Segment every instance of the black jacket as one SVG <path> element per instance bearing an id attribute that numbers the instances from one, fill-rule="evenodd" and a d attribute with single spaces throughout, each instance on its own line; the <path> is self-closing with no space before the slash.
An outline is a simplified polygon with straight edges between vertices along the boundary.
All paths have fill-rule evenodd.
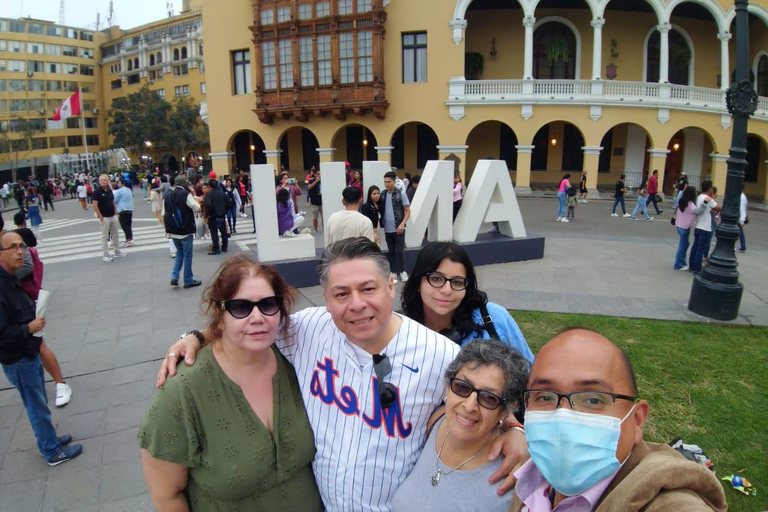
<path id="1" fill-rule="evenodd" d="M 361 213 L 370 219 L 375 230 L 379 227 L 381 217 L 378 209 L 371 203 L 366 202 L 361 206 L 360 213 Z"/>
<path id="2" fill-rule="evenodd" d="M 167 192 L 164 197 L 164 209 L 165 213 L 164 220 L 165 229 L 167 233 L 177 235 L 191 235 L 195 233 L 195 217 L 194 212 L 187 204 L 188 191 L 181 187 L 175 187 Z"/>
<path id="3" fill-rule="evenodd" d="M 396 187 L 391 193 L 392 199 L 391 201 L 392 205 L 396 229 L 402 222 L 405 214 L 402 198 L 402 192 Z M 386 197 L 390 192 L 384 188 L 381 192 L 381 196 L 379 202 L 379 211 L 380 211 L 382 227 L 384 227 L 383 220 L 384 222 L 386 207 Z"/>
<path id="4" fill-rule="evenodd" d="M 207 216 L 213 218 L 223 218 L 226 213 L 226 198 L 221 187 L 219 186 L 210 190 L 204 197 L 204 202 Z"/>
<path id="5" fill-rule="evenodd" d="M 0 363 L 7 365 L 14 364 L 24 357 L 35 357 L 39 352 L 43 338 L 34 337 L 29 333 L 28 324 L 35 319 L 35 307 L 33 302 L 22 289 L 15 277 L 0 267 Z"/>

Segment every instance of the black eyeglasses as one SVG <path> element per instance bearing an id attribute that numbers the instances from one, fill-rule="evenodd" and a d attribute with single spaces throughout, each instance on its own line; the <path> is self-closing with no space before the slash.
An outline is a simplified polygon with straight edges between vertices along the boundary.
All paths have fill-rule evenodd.
<path id="1" fill-rule="evenodd" d="M 478 389 L 469 383 L 456 377 L 452 377 L 450 380 L 450 388 L 453 393 L 461 397 L 465 398 L 469 397 L 472 393 L 477 392 L 477 401 L 479 405 L 489 410 L 494 410 L 508 401 L 488 391 Z"/>
<path id="2" fill-rule="evenodd" d="M 237 299 L 221 301 L 220 305 L 221 309 L 229 312 L 235 319 L 242 319 L 248 317 L 255 306 L 262 314 L 268 316 L 273 316 L 279 312 L 283 305 L 283 296 L 271 296 L 255 302 L 244 299 Z"/>
<path id="3" fill-rule="evenodd" d="M 392 384 L 383 380 L 387 376 L 391 373 L 392 369 L 391 364 L 387 356 L 383 354 L 373 355 L 374 369 L 378 380 L 379 398 L 382 407 L 387 408 L 394 404 L 397 400 L 397 388 Z"/>
<path id="4" fill-rule="evenodd" d="M 21 243 L 14 244 L 10 244 L 8 247 L 4 248 L 0 248 L 0 251 L 7 251 L 12 250 L 10 251 L 17 250 L 24 250 L 28 247 L 25 243 L 21 242 Z"/>
<path id="5" fill-rule="evenodd" d="M 553 411 L 560 407 L 560 404 L 563 398 L 567 399 L 573 410 L 586 413 L 599 413 L 610 409 L 617 399 L 627 400 L 635 403 L 639 401 L 639 397 L 617 394 L 607 392 L 589 391 L 583 391 L 565 394 L 547 390 L 526 390 L 524 394 L 524 400 L 527 409 L 538 411 Z"/>
<path id="6" fill-rule="evenodd" d="M 425 273 L 425 278 L 430 285 L 435 288 L 442 288 L 447 281 L 449 282 L 452 289 L 456 291 L 461 291 L 465 289 L 469 286 L 470 282 L 468 278 L 457 276 L 449 278 L 446 276 L 438 272 Z"/>

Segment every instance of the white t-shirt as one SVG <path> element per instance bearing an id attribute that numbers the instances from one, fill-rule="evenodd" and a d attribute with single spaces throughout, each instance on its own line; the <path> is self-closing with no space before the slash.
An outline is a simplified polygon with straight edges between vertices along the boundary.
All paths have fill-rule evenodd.
<path id="1" fill-rule="evenodd" d="M 707 231 L 712 231 L 712 225 L 711 210 L 718 205 L 715 200 L 704 194 L 699 194 L 696 204 L 697 208 L 704 204 L 705 199 L 709 198 L 709 201 L 706 205 L 704 211 L 698 214 L 695 228 Z"/>
<path id="2" fill-rule="evenodd" d="M 402 325 L 383 352 L 389 359 L 393 371 L 384 379 L 398 388 L 398 402 L 386 410 L 381 407 L 378 395 L 378 381 L 374 372 L 372 355 L 349 342 L 324 307 L 304 309 L 292 315 L 290 331 L 276 342 L 276 346 L 295 368 L 310 423 L 313 429 L 317 451 L 313 463 L 314 474 L 327 511 L 372 512 L 389 512 L 392 496 L 414 467 L 424 445 L 427 422 L 432 412 L 440 405 L 445 389 L 443 378 L 446 369 L 460 348 L 445 337 L 406 317 L 402 317 Z"/>
<path id="3" fill-rule="evenodd" d="M 374 241 L 373 225 L 370 219 L 357 211 L 341 210 L 331 215 L 327 222 L 328 240 L 328 244 L 348 238 L 364 236 L 370 240 Z"/>

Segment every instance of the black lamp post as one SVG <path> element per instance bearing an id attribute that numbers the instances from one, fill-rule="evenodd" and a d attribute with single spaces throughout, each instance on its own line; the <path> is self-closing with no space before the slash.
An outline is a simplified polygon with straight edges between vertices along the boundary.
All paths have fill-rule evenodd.
<path id="1" fill-rule="evenodd" d="M 727 107 L 733 118 L 732 144 L 728 161 L 727 177 L 723 208 L 721 214 L 721 222 L 716 229 L 717 243 L 701 273 L 694 278 L 688 307 L 693 312 L 712 319 L 727 321 L 737 317 L 743 292 L 743 285 L 739 282 L 738 263 L 734 253 L 735 244 L 739 237 L 738 219 L 739 221 L 741 192 L 747 161 L 747 127 L 749 117 L 754 114 L 757 107 L 757 95 L 749 78 L 749 59 L 748 0 L 735 0 L 736 18 L 736 53 L 737 59 L 735 80 L 727 94 Z"/>

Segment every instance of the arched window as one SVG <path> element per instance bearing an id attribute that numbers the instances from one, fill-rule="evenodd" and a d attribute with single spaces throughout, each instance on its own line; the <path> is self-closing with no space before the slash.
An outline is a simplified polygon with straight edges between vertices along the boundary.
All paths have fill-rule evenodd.
<path id="1" fill-rule="evenodd" d="M 174 61 L 178 61 L 179 59 L 179 49 L 177 48 L 176 47 L 173 51 L 173 59 Z"/>
<path id="2" fill-rule="evenodd" d="M 138 69 L 139 67 L 139 60 L 137 56 L 134 60 L 134 69 Z"/>
<path id="3" fill-rule="evenodd" d="M 149 64 L 150 66 L 154 66 L 155 64 L 155 56 L 152 54 L 150 54 L 149 57 Z"/>
<path id="4" fill-rule="evenodd" d="M 757 77 L 757 91 L 760 96 L 768 96 L 768 56 L 764 55 L 760 59 L 758 64 Z"/>
<path id="5" fill-rule="evenodd" d="M 686 85 L 690 85 L 690 67 L 692 55 L 692 51 L 687 42 L 680 32 L 674 29 L 669 32 L 669 82 L 673 84 Z M 660 33 L 657 29 L 651 35 L 648 41 L 647 50 L 647 55 L 646 82 L 659 82 L 660 76 Z"/>
<path id="6" fill-rule="evenodd" d="M 536 79 L 575 79 L 576 67 L 576 39 L 572 30 L 563 23 L 555 22 L 549 22 L 538 28 L 534 35 L 534 67 L 533 74 Z"/>
<path id="7" fill-rule="evenodd" d="M 128 59 L 127 66 L 128 71 L 131 71 L 133 68 L 133 64 L 131 59 Z"/>
<path id="8" fill-rule="evenodd" d="M 161 52 L 158 52 L 156 55 L 156 63 L 158 64 L 162 63 L 162 56 Z"/>
<path id="9" fill-rule="evenodd" d="M 181 59 L 187 59 L 188 55 L 187 54 L 187 48 L 185 47 L 184 46 L 181 50 Z"/>

